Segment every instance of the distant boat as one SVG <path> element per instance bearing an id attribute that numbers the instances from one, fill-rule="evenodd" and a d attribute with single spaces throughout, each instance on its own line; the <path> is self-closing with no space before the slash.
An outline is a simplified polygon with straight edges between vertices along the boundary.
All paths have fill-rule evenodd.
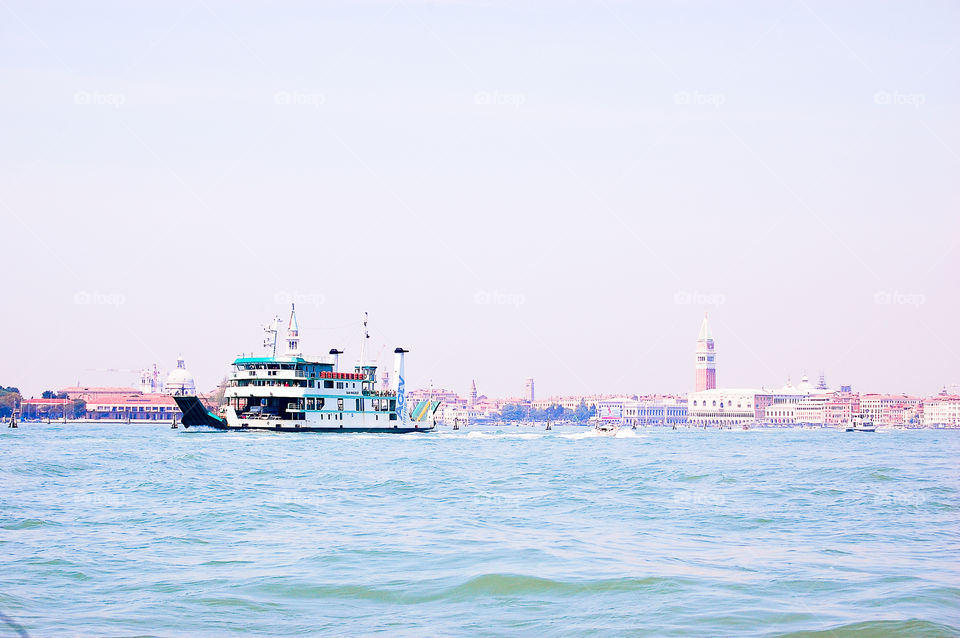
<path id="1" fill-rule="evenodd" d="M 847 432 L 875 432 L 876 428 L 872 421 L 861 413 L 852 419 L 844 425 L 844 430 Z"/>

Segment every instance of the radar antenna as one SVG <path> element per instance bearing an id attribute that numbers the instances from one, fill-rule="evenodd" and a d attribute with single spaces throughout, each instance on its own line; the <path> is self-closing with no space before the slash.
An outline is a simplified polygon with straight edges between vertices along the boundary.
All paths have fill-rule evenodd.
<path id="1" fill-rule="evenodd" d="M 272 322 L 264 327 L 264 331 L 269 335 L 264 339 L 263 347 L 268 348 L 272 350 L 272 357 L 276 358 L 277 339 L 281 323 L 281 319 L 279 315 L 276 315 Z"/>

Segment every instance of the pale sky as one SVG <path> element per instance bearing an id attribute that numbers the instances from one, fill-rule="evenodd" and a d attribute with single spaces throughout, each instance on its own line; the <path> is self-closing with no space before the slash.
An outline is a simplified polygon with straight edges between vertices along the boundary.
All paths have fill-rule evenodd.
<path id="1" fill-rule="evenodd" d="M 361 314 L 370 311 L 375 354 L 406 346 L 409 383 L 468 391 L 471 378 L 488 396 L 521 395 L 525 376 L 536 378 L 537 394 L 687 392 L 693 384 L 693 344 L 704 312 L 709 312 L 717 345 L 720 386 L 774 386 L 807 374 L 868 391 L 930 394 L 959 381 L 960 151 L 960 6 L 955 2 L 443 2 L 390 1 L 302 3 L 171 2 L 89 3 L 0 0 L 0 200 L 6 273 L 1 317 L 0 385 L 17 385 L 28 395 L 74 383 L 132 385 L 137 369 L 156 363 L 168 371 L 181 352 L 202 389 L 213 387 L 237 353 L 259 351 L 262 325 L 296 299 L 305 351 L 322 353 L 336 346 L 358 356 Z"/>

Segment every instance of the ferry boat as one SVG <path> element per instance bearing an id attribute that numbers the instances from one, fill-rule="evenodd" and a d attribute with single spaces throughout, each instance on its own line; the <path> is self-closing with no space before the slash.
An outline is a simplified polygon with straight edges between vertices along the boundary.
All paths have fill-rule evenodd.
<path id="1" fill-rule="evenodd" d="M 300 351 L 300 334 L 293 305 L 286 335 L 286 352 L 278 356 L 276 352 L 279 319 L 265 330 L 272 335 L 263 345 L 273 348 L 271 356 L 242 356 L 235 359 L 222 404 L 215 415 L 196 396 L 174 395 L 175 400 L 183 415 L 181 421 L 183 429 L 198 428 L 221 430 L 253 430 L 277 432 L 392 433 L 428 432 L 436 428 L 435 415 L 440 401 L 421 401 L 410 411 L 406 403 L 404 360 L 407 350 L 396 347 L 391 389 L 377 389 L 377 366 L 365 364 L 361 348 L 360 363 L 350 371 L 341 371 L 339 364 L 341 350 L 330 349 L 328 359 L 304 358 Z M 364 320 L 364 345 L 369 337 Z"/>

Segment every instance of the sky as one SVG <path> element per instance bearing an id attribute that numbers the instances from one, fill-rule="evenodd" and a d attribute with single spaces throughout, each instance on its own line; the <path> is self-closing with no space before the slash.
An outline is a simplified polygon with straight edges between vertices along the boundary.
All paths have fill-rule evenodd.
<path id="1" fill-rule="evenodd" d="M 520 396 L 525 377 L 535 377 L 538 397 L 562 394 L 688 392 L 694 384 L 693 353 L 701 319 L 708 312 L 716 341 L 720 387 L 773 387 L 806 374 L 862 391 L 931 394 L 959 381 L 960 147 L 960 5 L 954 2 L 521 2 L 491 1 L 229 2 L 216 0 L 82 3 L 0 0 L 0 205 L 6 273 L 0 317 L 0 385 L 16 385 L 27 395 L 75 384 L 129 385 L 152 363 L 168 371 L 182 354 L 202 390 L 216 385 L 238 353 L 262 352 L 263 325 L 295 301 L 306 353 L 338 347 L 357 360 L 363 312 L 370 315 L 370 353 L 388 367 L 395 346 L 408 348 L 407 383 L 468 392 L 472 378 L 487 396 Z"/>

